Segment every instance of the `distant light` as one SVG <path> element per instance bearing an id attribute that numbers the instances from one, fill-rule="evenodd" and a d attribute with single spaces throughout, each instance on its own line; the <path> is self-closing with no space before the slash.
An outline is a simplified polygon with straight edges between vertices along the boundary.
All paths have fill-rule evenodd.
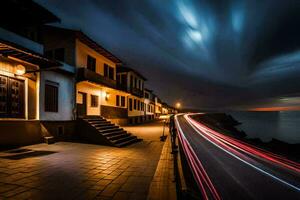
<path id="1" fill-rule="evenodd" d="M 176 103 L 176 107 L 178 110 L 181 106 L 181 103 L 177 102 L 179 103 Z"/>
<path id="2" fill-rule="evenodd" d="M 196 30 L 188 30 L 188 34 L 193 41 L 198 42 L 202 41 L 203 38 L 201 32 Z"/>
<path id="3" fill-rule="evenodd" d="M 26 71 L 26 68 L 22 65 L 20 64 L 16 66 L 15 69 L 15 74 L 18 75 L 24 75 Z"/>

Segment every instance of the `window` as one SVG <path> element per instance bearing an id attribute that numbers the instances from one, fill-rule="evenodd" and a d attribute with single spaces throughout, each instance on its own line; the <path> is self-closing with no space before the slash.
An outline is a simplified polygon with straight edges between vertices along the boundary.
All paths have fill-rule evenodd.
<path id="1" fill-rule="evenodd" d="M 91 107 L 98 107 L 98 99 L 99 99 L 97 95 L 91 95 Z"/>
<path id="2" fill-rule="evenodd" d="M 137 88 L 137 78 L 135 76 L 134 81 L 134 88 Z"/>
<path id="3" fill-rule="evenodd" d="M 137 106 L 137 110 L 140 110 L 140 101 L 138 99 L 137 103 L 138 105 Z"/>
<path id="4" fill-rule="evenodd" d="M 116 75 L 117 81 L 117 83 L 119 84 L 123 83 L 121 81 L 121 75 L 119 74 Z"/>
<path id="5" fill-rule="evenodd" d="M 59 61 L 65 61 L 65 49 L 63 48 L 57 48 L 59 49 L 55 49 L 54 52 L 54 58 Z"/>
<path id="6" fill-rule="evenodd" d="M 108 65 L 104 63 L 104 76 L 112 80 L 114 80 L 114 75 L 115 71 L 113 67 L 111 67 Z"/>
<path id="7" fill-rule="evenodd" d="M 122 84 L 126 84 L 127 86 L 127 78 L 126 74 L 122 74 L 121 77 L 121 82 Z"/>
<path id="8" fill-rule="evenodd" d="M 129 98 L 129 110 L 132 111 L 132 100 L 133 99 Z"/>
<path id="9" fill-rule="evenodd" d="M 54 82 L 48 81 L 46 81 L 45 86 L 45 91 L 44 108 L 45 112 L 58 112 L 58 88 L 59 84 Z"/>
<path id="10" fill-rule="evenodd" d="M 121 96 L 121 106 L 124 107 L 125 107 L 125 97 L 123 96 Z"/>
<path id="11" fill-rule="evenodd" d="M 137 88 L 140 88 L 140 80 L 138 78 L 137 83 Z"/>
<path id="12" fill-rule="evenodd" d="M 96 70 L 96 59 L 89 55 L 87 57 L 87 69 L 88 69 L 95 72 Z"/>
<path id="13" fill-rule="evenodd" d="M 145 98 L 149 99 L 149 93 L 147 92 L 145 92 Z"/>
<path id="14" fill-rule="evenodd" d="M 113 67 L 109 67 L 109 78 L 112 80 L 114 80 L 114 68 Z"/>
<path id="15" fill-rule="evenodd" d="M 56 48 L 58 49 L 50 50 L 45 51 L 44 55 L 48 58 L 53 59 L 60 61 L 65 61 L 65 49 L 63 48 Z"/>
<path id="16" fill-rule="evenodd" d="M 131 74 L 130 79 L 130 88 L 133 88 L 133 76 Z"/>
<path id="17" fill-rule="evenodd" d="M 135 98 L 134 100 L 134 109 L 135 111 L 137 107 L 136 103 L 137 105 L 137 102 Z"/>
<path id="18" fill-rule="evenodd" d="M 120 96 L 118 95 L 116 95 L 116 106 L 120 106 Z"/>
<path id="19" fill-rule="evenodd" d="M 108 72 L 109 74 L 108 69 L 108 65 L 106 64 L 104 64 L 104 76 L 107 77 L 108 77 Z"/>

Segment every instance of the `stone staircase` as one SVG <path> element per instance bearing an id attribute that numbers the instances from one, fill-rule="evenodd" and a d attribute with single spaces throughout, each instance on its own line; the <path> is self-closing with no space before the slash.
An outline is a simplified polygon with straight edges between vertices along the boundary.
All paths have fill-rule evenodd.
<path id="1" fill-rule="evenodd" d="M 123 147 L 140 141 L 143 139 L 139 139 L 135 136 L 130 133 L 129 133 L 122 128 L 114 124 L 102 117 L 98 116 L 96 117 L 86 117 L 81 119 L 83 126 L 84 124 L 83 130 L 81 135 L 90 142 L 95 143 L 113 146 L 119 147 Z M 89 129 L 85 128 L 89 127 Z"/>

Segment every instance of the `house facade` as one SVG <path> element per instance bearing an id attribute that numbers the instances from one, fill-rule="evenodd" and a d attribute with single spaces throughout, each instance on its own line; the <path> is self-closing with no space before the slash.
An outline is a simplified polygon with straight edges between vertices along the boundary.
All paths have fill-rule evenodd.
<path id="1" fill-rule="evenodd" d="M 44 26 L 46 55 L 56 56 L 56 52 L 63 52 L 65 62 L 69 65 L 75 66 L 77 71 L 76 80 L 76 117 L 83 118 L 87 116 L 102 116 L 117 124 L 123 124 L 127 122 L 127 100 L 128 93 L 117 88 L 116 73 L 117 66 L 121 64 L 120 60 L 86 35 L 80 31 L 73 30 L 49 26 Z"/>
<path id="2" fill-rule="evenodd" d="M 146 114 L 144 99 L 144 87 L 146 79 L 145 77 L 135 70 L 126 66 L 121 66 L 117 67 L 117 84 L 119 89 L 125 91 L 129 94 L 127 98 L 128 122 L 130 124 L 136 124 L 144 122 L 147 119 L 145 118 Z"/>
<path id="3" fill-rule="evenodd" d="M 155 118 L 159 118 L 162 114 L 162 102 L 159 97 L 155 95 L 154 99 L 155 105 Z"/>
<path id="4" fill-rule="evenodd" d="M 44 56 L 44 48 L 41 38 L 41 28 L 46 23 L 58 22 L 60 20 L 47 10 L 32 1 L 25 1 L 17 0 L 2 2 L 3 10 L 1 13 L 1 20 L 0 35 L 0 125 L 1 130 L 0 139 L 0 145 L 22 145 L 35 143 L 43 141 L 43 135 L 48 133 L 47 127 L 42 127 L 44 122 L 55 120 L 59 121 L 59 125 L 51 125 L 51 130 L 56 132 L 59 126 L 62 135 L 65 129 L 61 120 L 66 121 L 72 120 L 72 111 L 73 107 L 72 102 L 69 102 L 73 94 L 74 76 L 74 70 L 65 67 L 59 62 L 55 60 L 49 59 Z M 8 19 L 6 13 L 18 13 L 22 18 L 14 16 Z M 10 131 L 12 127 L 14 131 Z"/>
<path id="5" fill-rule="evenodd" d="M 147 121 L 154 120 L 155 114 L 155 101 L 153 93 L 153 91 L 146 88 L 145 87 L 144 96 L 145 113 L 145 120 Z"/>

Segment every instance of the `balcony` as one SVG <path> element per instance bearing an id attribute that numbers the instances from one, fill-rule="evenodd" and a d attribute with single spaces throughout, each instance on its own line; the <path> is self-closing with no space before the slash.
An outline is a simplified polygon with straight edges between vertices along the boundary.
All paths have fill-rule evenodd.
<path id="1" fill-rule="evenodd" d="M 106 86 L 112 88 L 116 88 L 116 81 L 103 76 L 95 72 L 85 68 L 78 68 L 77 73 L 77 82 L 84 81 L 89 81 L 97 84 Z"/>
<path id="2" fill-rule="evenodd" d="M 126 84 L 123 84 L 117 83 L 117 89 L 124 91 L 129 92 Z"/>
<path id="3" fill-rule="evenodd" d="M 139 97 L 143 97 L 144 95 L 144 91 L 137 88 L 131 88 L 130 92 L 134 95 L 138 96 Z"/>

